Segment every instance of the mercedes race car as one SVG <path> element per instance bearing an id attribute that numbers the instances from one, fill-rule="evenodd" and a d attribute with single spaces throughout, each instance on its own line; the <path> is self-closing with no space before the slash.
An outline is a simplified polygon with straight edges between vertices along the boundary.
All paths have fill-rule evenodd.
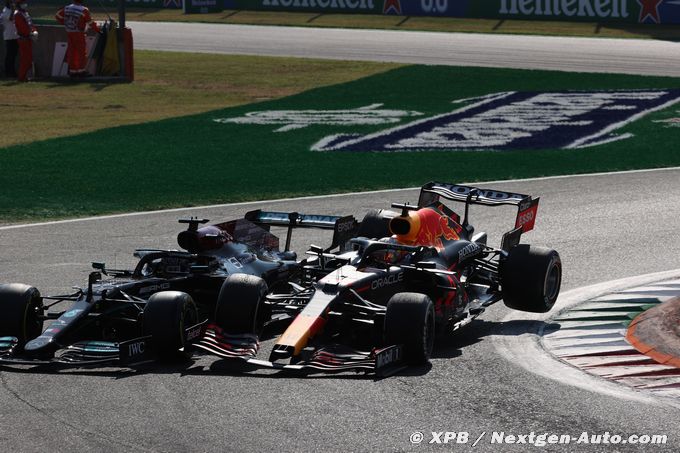
<path id="1" fill-rule="evenodd" d="M 210 322 L 227 326 L 233 321 L 222 319 L 227 314 L 218 308 L 226 304 L 221 299 L 231 295 L 231 276 L 248 275 L 273 289 L 300 278 L 303 267 L 290 247 L 292 231 L 297 228 L 317 228 L 333 230 L 333 242 L 329 249 L 340 248 L 356 233 L 357 223 L 353 216 L 337 217 L 257 211 L 246 213 L 245 218 L 198 228 L 208 220 L 194 218 L 179 220 L 189 226 L 177 236 L 179 246 L 185 251 L 169 250 L 136 250 L 135 255 L 139 260 L 134 270 L 110 270 L 102 263 L 93 263 L 95 271 L 90 273 L 87 286 L 70 295 L 42 296 L 36 288 L 22 284 L 0 284 L 0 364 L 53 364 L 94 365 L 107 363 L 132 364 L 176 355 L 205 331 L 204 325 Z M 288 228 L 284 251 L 280 250 L 279 239 L 270 232 L 271 225 Z M 49 311 L 62 302 L 71 302 L 67 310 Z M 43 330 L 44 321 L 52 321 L 47 329 Z"/>
<path id="2" fill-rule="evenodd" d="M 310 257 L 302 263 L 301 279 L 271 289 L 263 279 L 250 275 L 232 276 L 226 282 L 216 309 L 223 323 L 206 324 L 193 346 L 223 357 L 240 359 L 251 366 L 303 372 L 361 370 L 387 375 L 406 365 L 427 363 L 437 338 L 470 323 L 490 305 L 502 300 L 508 308 L 530 312 L 548 312 L 559 295 L 562 272 L 560 256 L 555 250 L 520 243 L 521 235 L 533 230 L 540 199 L 525 195 L 459 185 L 433 182 L 422 187 L 417 205 L 393 204 L 396 209 L 369 212 L 358 227 L 357 237 L 350 240 L 354 250 L 336 253 L 313 246 L 309 250 Z M 514 226 L 503 235 L 500 248 L 487 246 L 487 233 L 475 231 L 468 218 L 470 205 L 497 206 L 509 205 L 518 207 Z M 267 361 L 258 358 L 259 334 L 269 318 L 287 313 L 293 320 L 275 341 Z M 463 218 L 445 205 L 444 200 L 464 203 Z"/>

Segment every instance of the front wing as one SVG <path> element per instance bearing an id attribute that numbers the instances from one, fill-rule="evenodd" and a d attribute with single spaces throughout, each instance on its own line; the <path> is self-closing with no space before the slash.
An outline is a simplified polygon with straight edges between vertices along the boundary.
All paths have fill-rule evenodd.
<path id="1" fill-rule="evenodd" d="M 225 359 L 239 359 L 257 368 L 262 368 L 303 373 L 324 372 L 342 372 L 351 371 L 371 373 L 384 377 L 394 374 L 404 368 L 402 357 L 402 345 L 394 345 L 379 349 L 375 349 L 369 352 L 349 350 L 340 346 L 332 346 L 316 349 L 309 359 L 291 364 L 280 363 L 263 360 L 256 358 L 259 348 L 259 338 L 255 335 L 246 334 L 236 335 L 230 335 L 214 324 L 207 324 L 203 335 L 191 346 Z"/>
<path id="2" fill-rule="evenodd" d="M 254 367 L 303 373 L 324 372 L 341 372 L 352 371 L 370 373 L 383 377 L 391 375 L 404 368 L 402 360 L 402 345 L 394 345 L 368 352 L 351 350 L 337 346 L 321 348 L 315 351 L 308 360 L 292 364 L 285 364 L 256 359 L 259 348 L 259 336 L 249 334 L 229 335 L 218 326 L 205 321 L 185 330 L 185 338 L 186 350 L 195 349 L 203 351 L 224 359 L 234 359 L 241 360 Z M 0 365 L 54 365 L 67 367 L 102 366 L 132 366 L 150 362 L 156 358 L 151 337 L 146 336 L 119 343 L 99 341 L 84 341 L 75 343 L 60 350 L 52 357 L 45 358 L 25 356 L 18 349 L 18 339 L 14 337 L 0 337 Z"/>
<path id="3" fill-rule="evenodd" d="M 35 365 L 90 366 L 119 365 L 135 365 L 148 362 L 153 360 L 153 353 L 144 347 L 149 343 L 150 337 L 144 337 L 120 343 L 97 341 L 84 341 L 75 343 L 57 351 L 53 357 L 43 358 L 23 355 L 21 351 L 17 351 L 18 339 L 14 337 L 0 337 L 0 364 L 13 365 Z M 130 354 L 131 349 L 137 353 Z"/>

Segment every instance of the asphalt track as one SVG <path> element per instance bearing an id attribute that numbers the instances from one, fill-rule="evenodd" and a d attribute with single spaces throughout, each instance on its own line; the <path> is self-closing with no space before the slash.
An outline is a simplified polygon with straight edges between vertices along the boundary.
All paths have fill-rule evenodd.
<path id="1" fill-rule="evenodd" d="M 363 60 L 420 64 L 474 66 L 590 72 L 598 72 L 680 76 L 680 43 L 652 40 L 556 37 L 492 34 L 450 33 L 297 27 L 141 22 L 129 22 L 138 49 L 251 55 L 286 56 L 343 60 Z"/>
<path id="2" fill-rule="evenodd" d="M 668 445 L 639 447 L 645 451 L 679 451 L 677 424 L 680 410 L 659 400 L 639 397 L 629 391 L 607 392 L 596 379 L 579 386 L 561 379 L 560 369 L 543 363 L 540 375 L 528 370 L 539 361 L 508 345 L 529 335 L 538 324 L 497 304 L 462 332 L 438 345 L 431 367 L 411 369 L 400 375 L 379 381 L 354 376 L 306 378 L 272 377 L 265 373 L 241 375 L 207 358 L 185 366 L 152 368 L 135 371 L 105 369 L 47 373 L 0 371 L 0 441 L 4 451 L 516 451 L 533 451 L 533 446 L 490 444 L 492 431 L 519 434 L 550 432 L 560 434 L 667 434 Z M 524 238 L 528 242 L 547 245 L 561 252 L 565 273 L 563 292 L 614 279 L 679 268 L 680 192 L 680 169 L 558 178 L 520 182 L 494 183 L 492 187 L 542 196 L 536 229 Z M 68 290 L 71 284 L 84 284 L 90 261 L 106 261 L 110 267 L 130 265 L 133 247 L 174 247 L 178 216 L 191 214 L 218 220 L 236 217 L 264 204 L 248 204 L 24 227 L 0 229 L 0 282 L 19 281 L 35 285 L 45 293 Z M 266 208 L 315 213 L 362 213 L 369 208 L 385 207 L 389 201 L 416 201 L 416 190 L 403 191 L 266 203 Z M 474 225 L 490 232 L 492 243 L 512 221 L 513 212 L 506 208 L 476 208 L 471 214 Z M 432 431 L 469 432 L 469 445 L 411 445 L 408 437 L 415 431 L 424 432 L 426 444 Z M 572 445 L 540 447 L 537 451 L 594 452 L 636 450 L 630 445 Z M 323 244 L 326 236 L 305 233 L 297 235 L 294 247 L 300 249 L 310 242 Z M 470 444 L 483 432 L 488 433 L 473 450 Z"/>

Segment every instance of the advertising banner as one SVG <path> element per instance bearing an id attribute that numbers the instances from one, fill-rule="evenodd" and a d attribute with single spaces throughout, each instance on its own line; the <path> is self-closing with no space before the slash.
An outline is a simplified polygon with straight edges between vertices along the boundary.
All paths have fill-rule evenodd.
<path id="1" fill-rule="evenodd" d="M 166 8 L 177 9 L 182 8 L 183 0 L 125 0 L 127 6 L 131 7 L 154 8 Z M 115 8 L 118 4 L 118 0 L 103 0 L 104 4 L 109 4 Z"/>
<path id="2" fill-rule="evenodd" d="M 186 14 L 191 14 L 200 13 L 202 14 L 219 12 L 223 11 L 223 0 L 183 0 L 183 12 Z"/>
<path id="3" fill-rule="evenodd" d="M 160 9 L 164 8 L 177 9 L 182 9 L 183 0 L 125 0 L 127 7 Z M 116 12 L 119 0 L 85 0 L 85 5 L 88 6 L 93 13 L 101 13 L 103 8 L 110 12 Z M 29 7 L 29 12 L 31 7 L 49 5 L 55 5 L 55 14 L 57 9 L 72 2 L 72 0 L 35 0 Z M 218 3 L 222 4 L 223 0 L 216 0 Z"/>
<path id="4" fill-rule="evenodd" d="M 476 2 L 472 1 L 464 0 L 384 0 L 384 14 L 392 14 L 394 10 L 401 9 L 401 14 L 407 16 L 432 16 L 455 17 L 467 17 L 468 5 Z"/>
<path id="5" fill-rule="evenodd" d="M 383 0 L 225 0 L 224 5 L 225 9 L 238 10 L 261 10 L 284 11 L 311 12 L 344 13 L 371 13 L 382 14 L 383 10 Z"/>
<path id="6" fill-rule="evenodd" d="M 468 17 L 488 17 L 514 19 L 560 20 L 566 21 L 610 22 L 659 24 L 680 23 L 680 1 L 676 0 L 483 0 L 469 1 Z"/>
<path id="7" fill-rule="evenodd" d="M 508 19 L 524 19 L 547 20 L 660 24 L 680 24 L 680 0 L 224 0 L 224 9 L 239 10 L 300 11 L 326 13 L 368 13 L 411 16 L 427 16 Z"/>

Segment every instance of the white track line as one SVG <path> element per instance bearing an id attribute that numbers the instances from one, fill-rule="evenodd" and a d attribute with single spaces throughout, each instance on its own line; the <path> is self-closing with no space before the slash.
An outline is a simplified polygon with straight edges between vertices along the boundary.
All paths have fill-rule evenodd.
<path id="1" fill-rule="evenodd" d="M 389 193 L 408 190 L 417 190 L 421 187 L 408 187 L 404 188 L 389 189 L 361 192 L 352 192 L 289 198 L 271 199 L 267 200 L 220 204 L 159 210 L 97 216 L 35 223 L 8 225 L 0 227 L 0 231 L 43 226 L 102 220 L 169 213 L 244 206 L 268 203 L 276 203 L 294 201 L 299 201 L 371 194 Z M 508 180 L 497 180 L 469 183 L 460 183 L 467 185 L 472 184 L 476 185 L 529 182 L 585 177 L 597 177 L 611 175 L 619 175 L 665 171 L 678 171 L 680 167 L 660 168 L 632 170 L 613 172 L 603 172 L 528 178 Z"/>

